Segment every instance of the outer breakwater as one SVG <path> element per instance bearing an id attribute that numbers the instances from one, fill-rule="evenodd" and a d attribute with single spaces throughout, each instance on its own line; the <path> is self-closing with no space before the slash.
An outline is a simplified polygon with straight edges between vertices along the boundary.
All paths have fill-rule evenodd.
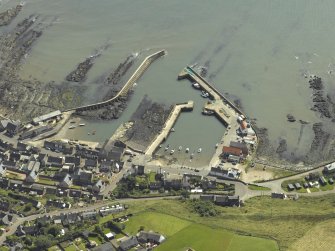
<path id="1" fill-rule="evenodd" d="M 77 112 L 89 110 L 94 110 L 102 108 L 111 104 L 115 101 L 121 96 L 123 96 L 127 95 L 129 91 L 133 86 L 136 81 L 140 78 L 148 67 L 157 59 L 166 54 L 166 50 L 161 50 L 145 58 L 144 60 L 122 88 L 114 97 L 108 100 L 88 105 L 77 107 L 67 110 L 68 111 L 73 111 L 73 110 Z"/>

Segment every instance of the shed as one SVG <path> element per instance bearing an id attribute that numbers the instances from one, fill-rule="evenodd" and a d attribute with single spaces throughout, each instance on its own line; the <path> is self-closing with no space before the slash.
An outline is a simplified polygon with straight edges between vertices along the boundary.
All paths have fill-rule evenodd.
<path id="1" fill-rule="evenodd" d="M 295 188 L 298 190 L 302 188 L 302 187 L 299 182 L 298 182 L 294 184 Z"/>
<path id="2" fill-rule="evenodd" d="M 289 191 L 293 191 L 295 187 L 294 186 L 294 185 L 290 183 L 290 184 L 287 185 Z"/>

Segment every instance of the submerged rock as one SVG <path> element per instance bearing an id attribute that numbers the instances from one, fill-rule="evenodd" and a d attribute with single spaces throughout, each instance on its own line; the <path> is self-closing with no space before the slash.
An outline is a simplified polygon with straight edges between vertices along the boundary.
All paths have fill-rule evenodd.
<path id="1" fill-rule="evenodd" d="M 287 120 L 290 122 L 295 122 L 296 120 L 294 116 L 290 114 L 287 114 Z"/>

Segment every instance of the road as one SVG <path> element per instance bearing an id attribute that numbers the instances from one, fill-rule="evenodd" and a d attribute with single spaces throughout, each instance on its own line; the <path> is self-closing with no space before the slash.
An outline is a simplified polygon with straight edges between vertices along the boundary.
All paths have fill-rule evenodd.
<path id="1" fill-rule="evenodd" d="M 4 241 L 5 241 L 7 236 L 13 235 L 16 231 L 19 225 L 21 225 L 25 222 L 28 221 L 32 221 L 44 216 L 57 216 L 61 214 L 70 213 L 83 213 L 81 212 L 96 210 L 104 206 L 106 206 L 112 204 L 118 203 L 122 204 L 133 201 L 147 201 L 152 200 L 171 199 L 175 199 L 181 197 L 179 196 L 174 196 L 168 197 L 163 197 L 143 198 L 135 199 L 131 198 L 127 199 L 121 199 L 113 201 L 100 202 L 80 208 L 63 209 L 63 210 L 54 211 L 47 213 L 42 213 L 33 215 L 26 217 L 18 218 L 10 227 L 9 231 L 4 233 L 0 236 L 0 246 L 3 245 Z"/>

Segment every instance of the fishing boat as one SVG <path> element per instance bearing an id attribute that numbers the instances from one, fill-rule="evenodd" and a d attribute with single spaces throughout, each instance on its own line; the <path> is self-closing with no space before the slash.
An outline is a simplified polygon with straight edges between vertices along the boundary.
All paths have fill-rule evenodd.
<path id="1" fill-rule="evenodd" d="M 209 93 L 208 93 L 204 91 L 203 92 L 202 90 L 201 95 L 203 98 L 208 98 L 209 97 Z"/>
<path id="2" fill-rule="evenodd" d="M 79 124 L 79 126 L 86 126 L 84 125 L 86 124 L 83 123 Z"/>
<path id="3" fill-rule="evenodd" d="M 178 150 L 181 151 L 182 150 L 182 146 L 179 146 Z"/>
<path id="4" fill-rule="evenodd" d="M 171 132 L 175 132 L 175 129 L 173 128 L 172 127 Z"/>
<path id="5" fill-rule="evenodd" d="M 202 148 L 199 148 L 197 152 L 200 153 L 202 152 Z"/>
<path id="6" fill-rule="evenodd" d="M 187 149 L 186 147 L 185 152 L 188 153 L 190 149 L 188 147 Z"/>
<path id="7" fill-rule="evenodd" d="M 204 108 L 202 112 L 203 115 L 213 115 L 214 113 L 215 112 Z"/>
<path id="8" fill-rule="evenodd" d="M 173 148 L 170 152 L 170 155 L 172 155 L 175 151 Z"/>
<path id="9" fill-rule="evenodd" d="M 200 89 L 200 87 L 201 87 L 199 83 L 196 82 L 191 85 L 196 89 Z"/>
<path id="10" fill-rule="evenodd" d="M 73 129 L 77 127 L 73 125 L 69 127 L 69 129 Z"/>

